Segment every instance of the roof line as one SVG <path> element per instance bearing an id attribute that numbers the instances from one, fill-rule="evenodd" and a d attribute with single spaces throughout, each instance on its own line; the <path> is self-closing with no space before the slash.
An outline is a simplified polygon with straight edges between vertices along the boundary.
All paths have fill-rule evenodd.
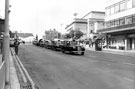
<path id="1" fill-rule="evenodd" d="M 80 19 L 82 19 L 87 16 L 91 13 L 106 13 L 102 11 L 91 11 L 89 12 Z"/>

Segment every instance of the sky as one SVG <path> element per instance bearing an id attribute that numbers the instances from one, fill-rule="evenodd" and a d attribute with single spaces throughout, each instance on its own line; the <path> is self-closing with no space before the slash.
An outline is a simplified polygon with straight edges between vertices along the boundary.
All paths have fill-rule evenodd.
<path id="1" fill-rule="evenodd" d="M 50 29 L 54 29 L 54 28 L 58 31 L 63 33 L 67 32 L 65 30 L 66 25 L 70 24 L 73 21 L 74 15 L 72 14 L 77 13 L 78 13 L 77 18 L 81 18 L 82 17 L 86 14 L 91 11 L 105 11 L 105 7 L 104 5 L 106 0 L 9 0 L 10 2 L 11 7 L 10 10 L 11 10 L 9 24 L 10 22 L 10 29 L 14 31 L 23 32 L 33 33 L 35 37 L 36 34 L 41 38 L 44 34 L 45 31 Z M 2 2 L 6 0 L 0 0 L 0 15 L 4 17 L 4 2 Z"/>

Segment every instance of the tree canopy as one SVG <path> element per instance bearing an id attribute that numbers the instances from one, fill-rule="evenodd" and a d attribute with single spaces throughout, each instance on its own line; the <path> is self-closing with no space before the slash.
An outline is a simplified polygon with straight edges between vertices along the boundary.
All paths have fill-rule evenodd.
<path id="1" fill-rule="evenodd" d="M 85 34 L 82 34 L 84 33 L 79 30 L 71 30 L 69 33 L 65 34 L 65 38 L 73 38 L 78 39 Z"/>

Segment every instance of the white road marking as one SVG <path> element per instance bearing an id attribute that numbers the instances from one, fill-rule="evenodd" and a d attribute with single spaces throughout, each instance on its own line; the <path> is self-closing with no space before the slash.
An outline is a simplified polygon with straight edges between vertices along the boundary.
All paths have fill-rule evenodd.
<path id="1" fill-rule="evenodd" d="M 131 79 L 127 77 L 124 77 L 124 79 L 129 81 L 134 82 L 135 80 Z"/>
<path id="2" fill-rule="evenodd" d="M 135 65 L 135 64 L 131 63 L 127 63 L 123 62 L 122 64 L 131 65 Z"/>
<path id="3" fill-rule="evenodd" d="M 2 64 L 0 66 L 0 70 L 1 70 L 5 62 L 6 61 L 2 62 Z"/>

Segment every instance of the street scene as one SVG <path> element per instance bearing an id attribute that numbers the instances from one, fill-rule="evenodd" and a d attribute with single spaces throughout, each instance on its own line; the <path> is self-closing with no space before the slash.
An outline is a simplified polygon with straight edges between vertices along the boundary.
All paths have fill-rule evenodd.
<path id="1" fill-rule="evenodd" d="M 0 89 L 135 89 L 135 0 L 15 0 L 0 0 Z"/>
<path id="2" fill-rule="evenodd" d="M 121 55 L 108 53 L 98 52 L 87 50 L 84 56 L 68 54 L 64 54 L 61 52 L 48 49 L 37 46 L 31 45 L 21 45 L 19 49 L 19 57 L 25 67 L 34 81 L 40 89 L 133 89 L 135 88 L 134 84 L 135 79 L 134 72 L 135 68 L 134 67 L 135 60 L 134 59 L 135 57 L 129 56 L 123 56 Z"/>

